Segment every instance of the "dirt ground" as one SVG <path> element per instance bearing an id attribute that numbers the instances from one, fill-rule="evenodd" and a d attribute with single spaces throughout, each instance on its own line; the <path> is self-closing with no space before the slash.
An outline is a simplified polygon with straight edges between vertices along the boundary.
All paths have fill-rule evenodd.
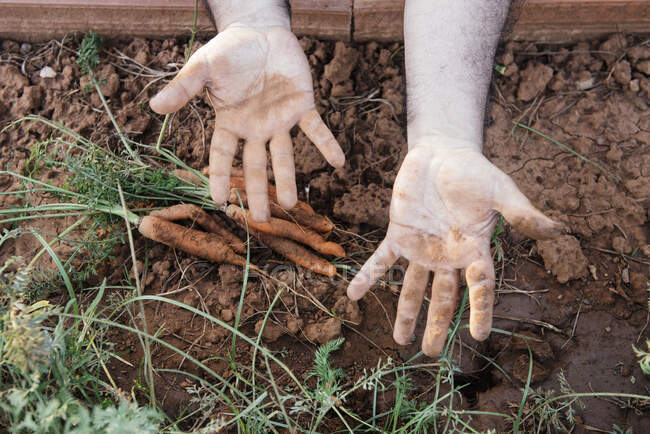
<path id="1" fill-rule="evenodd" d="M 503 73 L 495 72 L 486 124 L 485 155 L 508 174 L 539 209 L 568 225 L 572 234 L 547 242 L 534 242 L 506 227 L 499 241 L 505 257 L 497 263 L 497 298 L 494 327 L 534 338 L 525 340 L 494 332 L 485 343 L 476 344 L 464 330 L 456 355 L 457 381 L 464 384 L 463 408 L 515 413 L 528 372 L 528 342 L 534 358 L 532 386 L 536 391 L 561 389 L 558 374 L 562 373 L 575 392 L 623 392 L 647 395 L 649 383 L 640 370 L 631 345 L 643 346 L 648 333 L 648 280 L 650 261 L 648 206 L 650 191 L 650 45 L 633 36 L 614 36 L 608 39 L 562 46 L 512 42 L 502 44 L 497 60 Z M 331 217 L 338 227 L 331 238 L 342 243 L 350 254 L 347 265 L 362 264 L 385 234 L 392 184 L 407 150 L 403 50 L 398 43 L 350 45 L 302 38 L 301 43 L 312 67 L 318 109 L 342 145 L 348 161 L 343 169 L 333 170 L 299 130 L 293 131 L 299 195 L 319 212 Z M 316 345 L 341 335 L 347 340 L 334 359 L 351 383 L 381 358 L 404 362 L 418 352 L 426 317 L 421 313 L 413 342 L 402 348 L 391 340 L 399 289 L 399 271 L 357 304 L 345 298 L 346 278 L 330 279 L 305 275 L 257 243 L 251 260 L 296 290 L 280 297 L 263 332 L 265 341 L 300 378 L 310 370 Z M 0 53 L 0 126 L 31 112 L 58 121 L 99 143 L 117 147 L 118 141 L 95 93 L 87 91 L 74 57 L 75 42 L 36 45 L 3 40 Z M 187 41 L 150 41 L 138 39 L 106 46 L 96 75 L 102 80 L 102 92 L 128 136 L 143 143 L 155 143 L 163 119 L 148 108 L 147 102 L 182 64 Z M 144 280 L 146 294 L 165 294 L 233 324 L 242 285 L 242 270 L 230 265 L 214 265 L 138 238 L 137 251 L 147 258 Z M 162 330 L 161 337 L 199 359 L 226 378 L 231 370 L 224 356 L 232 339 L 229 333 L 171 305 L 147 304 L 149 328 Z M 204 98 L 197 98 L 174 116 L 164 143 L 195 169 L 206 166 L 214 116 Z M 578 409 L 578 431 L 611 430 L 613 424 L 649 432 L 648 404 L 618 399 L 584 398 L 585 409 Z M 51 133 L 44 125 L 23 125 L 0 136 L 0 165 L 24 172 L 32 146 Z M 241 329 L 254 337 L 279 286 L 271 280 L 253 275 L 248 283 Z M 138 377 L 141 349 L 135 337 L 116 331 L 110 336 L 135 369 L 113 360 L 111 367 L 121 387 L 129 391 Z M 191 380 L 162 375 L 156 391 L 170 415 L 189 402 L 184 388 Z M 163 347 L 154 347 L 154 366 L 201 373 L 189 363 Z M 128 252 L 126 245 L 104 269 L 109 281 L 116 284 L 127 274 Z M 24 237 L 9 245 L 0 257 L 33 255 L 38 245 Z M 513 120 L 532 127 L 580 153 L 595 165 L 538 135 L 514 125 Z M 368 415 L 367 396 L 358 392 L 347 405 L 362 415 Z M 415 384 L 415 394 L 430 393 L 431 378 L 423 374 Z M 482 429 L 501 423 L 486 416 L 473 418 L 474 427 Z M 238 361 L 250 361 L 250 347 L 238 341 Z M 19 188 L 10 177 L 0 179 L 3 190 Z M 16 199 L 1 195 L 0 209 L 14 205 Z M 392 406 L 391 395 L 381 398 L 386 409 Z"/>

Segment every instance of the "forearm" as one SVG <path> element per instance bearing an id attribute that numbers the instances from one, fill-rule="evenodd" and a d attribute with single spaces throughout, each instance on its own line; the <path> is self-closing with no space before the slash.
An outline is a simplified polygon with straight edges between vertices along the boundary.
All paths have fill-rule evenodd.
<path id="1" fill-rule="evenodd" d="M 290 18 L 286 0 L 204 0 L 211 12 L 218 31 L 223 31 L 226 27 L 233 26 L 242 25 L 255 27 L 278 26 L 290 27 Z"/>
<path id="2" fill-rule="evenodd" d="M 421 139 L 428 136 L 458 139 L 457 145 L 481 149 L 482 143 L 484 115 L 496 47 L 507 13 L 510 0 L 406 0 L 404 30 L 406 65 L 409 146 L 416 146 Z"/>

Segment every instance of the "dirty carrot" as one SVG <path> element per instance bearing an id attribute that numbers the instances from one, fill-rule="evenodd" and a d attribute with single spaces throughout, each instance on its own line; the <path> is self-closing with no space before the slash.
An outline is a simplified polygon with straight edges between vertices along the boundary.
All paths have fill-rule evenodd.
<path id="1" fill-rule="evenodd" d="M 193 204 L 179 204 L 164 209 L 156 210 L 150 213 L 149 216 L 156 217 L 168 221 L 189 220 L 197 224 L 206 231 L 219 235 L 226 242 L 228 246 L 236 252 L 242 255 L 246 253 L 246 248 L 245 243 L 229 231 L 218 224 L 212 216 L 198 206 Z"/>
<path id="2" fill-rule="evenodd" d="M 291 222 L 273 217 L 267 222 L 262 223 L 253 221 L 250 217 L 248 210 L 246 217 L 249 227 L 261 232 L 280 237 L 292 239 L 301 243 L 307 245 L 320 253 L 342 257 L 346 255 L 345 250 L 339 244 L 327 241 L 318 233 L 310 229 L 301 227 Z M 226 210 L 226 214 L 232 219 L 241 224 L 245 222 L 244 215 L 240 207 L 235 205 L 229 205 Z"/>
<path id="3" fill-rule="evenodd" d="M 300 205 L 290 209 L 283 209 L 275 200 L 271 200 L 270 205 L 271 215 L 286 220 L 291 220 L 298 224 L 309 228 L 326 236 L 331 232 L 334 227 L 333 223 L 327 218 L 312 211 L 311 213 L 307 211 Z M 234 189 L 232 188 L 228 202 L 232 204 L 239 205 L 239 199 Z M 247 206 L 247 197 L 245 192 L 239 190 L 239 195 L 241 198 L 244 206 Z M 310 208 L 308 204 L 299 201 L 298 204 L 303 204 Z"/>
<path id="4" fill-rule="evenodd" d="M 322 258 L 315 255 L 294 241 L 284 238 L 278 238 L 274 235 L 261 232 L 254 229 L 249 226 L 249 231 L 253 236 L 261 241 L 265 245 L 296 264 L 320 274 L 332 277 L 336 275 L 336 269 L 334 265 Z"/>
<path id="5" fill-rule="evenodd" d="M 206 259 L 216 263 L 227 263 L 244 266 L 246 264 L 246 260 L 233 251 L 218 235 L 187 228 L 154 216 L 146 216 L 140 221 L 138 229 L 141 234 L 146 237 L 153 240 L 181 250 L 192 255 Z"/>

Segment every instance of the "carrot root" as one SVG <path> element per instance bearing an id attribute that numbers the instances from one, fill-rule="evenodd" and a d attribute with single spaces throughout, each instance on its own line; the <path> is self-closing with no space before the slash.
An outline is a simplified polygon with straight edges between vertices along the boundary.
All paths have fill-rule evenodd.
<path id="1" fill-rule="evenodd" d="M 181 250 L 192 255 L 207 259 L 216 263 L 227 263 L 244 266 L 246 264 L 246 260 L 233 251 L 217 234 L 200 231 L 188 228 L 154 216 L 146 216 L 140 221 L 139 228 L 139 232 L 144 236 L 150 239 Z"/>
<path id="2" fill-rule="evenodd" d="M 296 264 L 320 274 L 332 277 L 336 275 L 336 267 L 326 260 L 315 255 L 294 241 L 284 238 L 276 238 L 276 236 L 258 231 L 249 227 L 250 233 L 268 247 Z"/>
<path id="3" fill-rule="evenodd" d="M 270 205 L 271 215 L 286 220 L 291 220 L 298 224 L 309 228 L 320 233 L 326 237 L 334 227 L 333 223 L 327 218 L 316 213 L 307 203 L 300 201 L 291 209 L 283 209 L 275 200 L 275 198 L 270 197 Z M 239 199 L 234 187 L 232 188 L 228 202 L 239 206 Z M 242 190 L 237 189 L 244 205 L 247 206 L 247 198 L 246 193 Z"/>
<path id="4" fill-rule="evenodd" d="M 345 249 L 336 243 L 327 241 L 318 233 L 310 229 L 301 227 L 291 222 L 273 217 L 267 222 L 259 223 L 250 219 L 249 211 L 246 211 L 246 219 L 249 227 L 261 232 L 280 237 L 292 239 L 308 246 L 320 253 L 340 257 L 346 256 Z M 241 224 L 245 224 L 245 219 L 241 208 L 235 205 L 229 205 L 226 210 L 226 214 L 232 219 Z"/>
<path id="5" fill-rule="evenodd" d="M 206 231 L 219 235 L 228 245 L 231 249 L 240 254 L 246 254 L 246 248 L 245 243 L 229 231 L 218 224 L 213 217 L 198 206 L 193 204 L 179 204 L 164 209 L 152 211 L 148 216 L 156 217 L 167 221 L 190 220 L 198 225 Z"/>

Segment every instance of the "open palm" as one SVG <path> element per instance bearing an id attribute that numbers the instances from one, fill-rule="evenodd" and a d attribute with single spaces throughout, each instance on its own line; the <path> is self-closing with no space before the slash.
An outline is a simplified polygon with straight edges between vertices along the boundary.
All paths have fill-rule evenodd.
<path id="1" fill-rule="evenodd" d="M 311 74 L 307 60 L 294 34 L 289 30 L 280 26 L 257 28 L 235 26 L 226 29 L 197 51 L 179 73 L 150 103 L 153 110 L 159 113 L 169 113 L 180 109 L 195 95 L 206 88 L 216 113 L 210 155 L 210 192 L 215 203 L 224 203 L 229 195 L 229 180 L 232 163 L 240 139 L 244 140 L 243 162 L 247 193 L 252 219 L 265 222 L 270 217 L 266 178 L 266 143 L 269 142 L 279 204 L 287 209 L 293 207 L 297 200 L 292 146 L 289 131 L 297 123 L 318 148 L 329 163 L 336 167 L 342 167 L 345 159 L 343 152 L 315 109 Z"/>
<path id="2" fill-rule="evenodd" d="M 348 296 L 355 300 L 361 298 L 376 280 L 400 257 L 408 259 L 409 263 L 398 305 L 394 334 L 395 341 L 405 345 L 411 338 L 423 299 L 430 271 L 434 272 L 431 297 L 426 328 L 422 343 L 424 354 L 435 355 L 442 349 L 456 304 L 459 282 L 459 270 L 464 269 L 470 297 L 470 331 L 475 340 L 487 339 L 491 327 L 495 277 L 490 251 L 490 239 L 499 212 L 514 226 L 528 236 L 538 239 L 550 238 L 558 234 L 562 227 L 538 211 L 519 190 L 511 179 L 475 149 L 455 146 L 447 147 L 431 143 L 423 143 L 409 151 L 395 182 L 390 211 L 390 222 L 385 239 L 349 285 Z"/>

